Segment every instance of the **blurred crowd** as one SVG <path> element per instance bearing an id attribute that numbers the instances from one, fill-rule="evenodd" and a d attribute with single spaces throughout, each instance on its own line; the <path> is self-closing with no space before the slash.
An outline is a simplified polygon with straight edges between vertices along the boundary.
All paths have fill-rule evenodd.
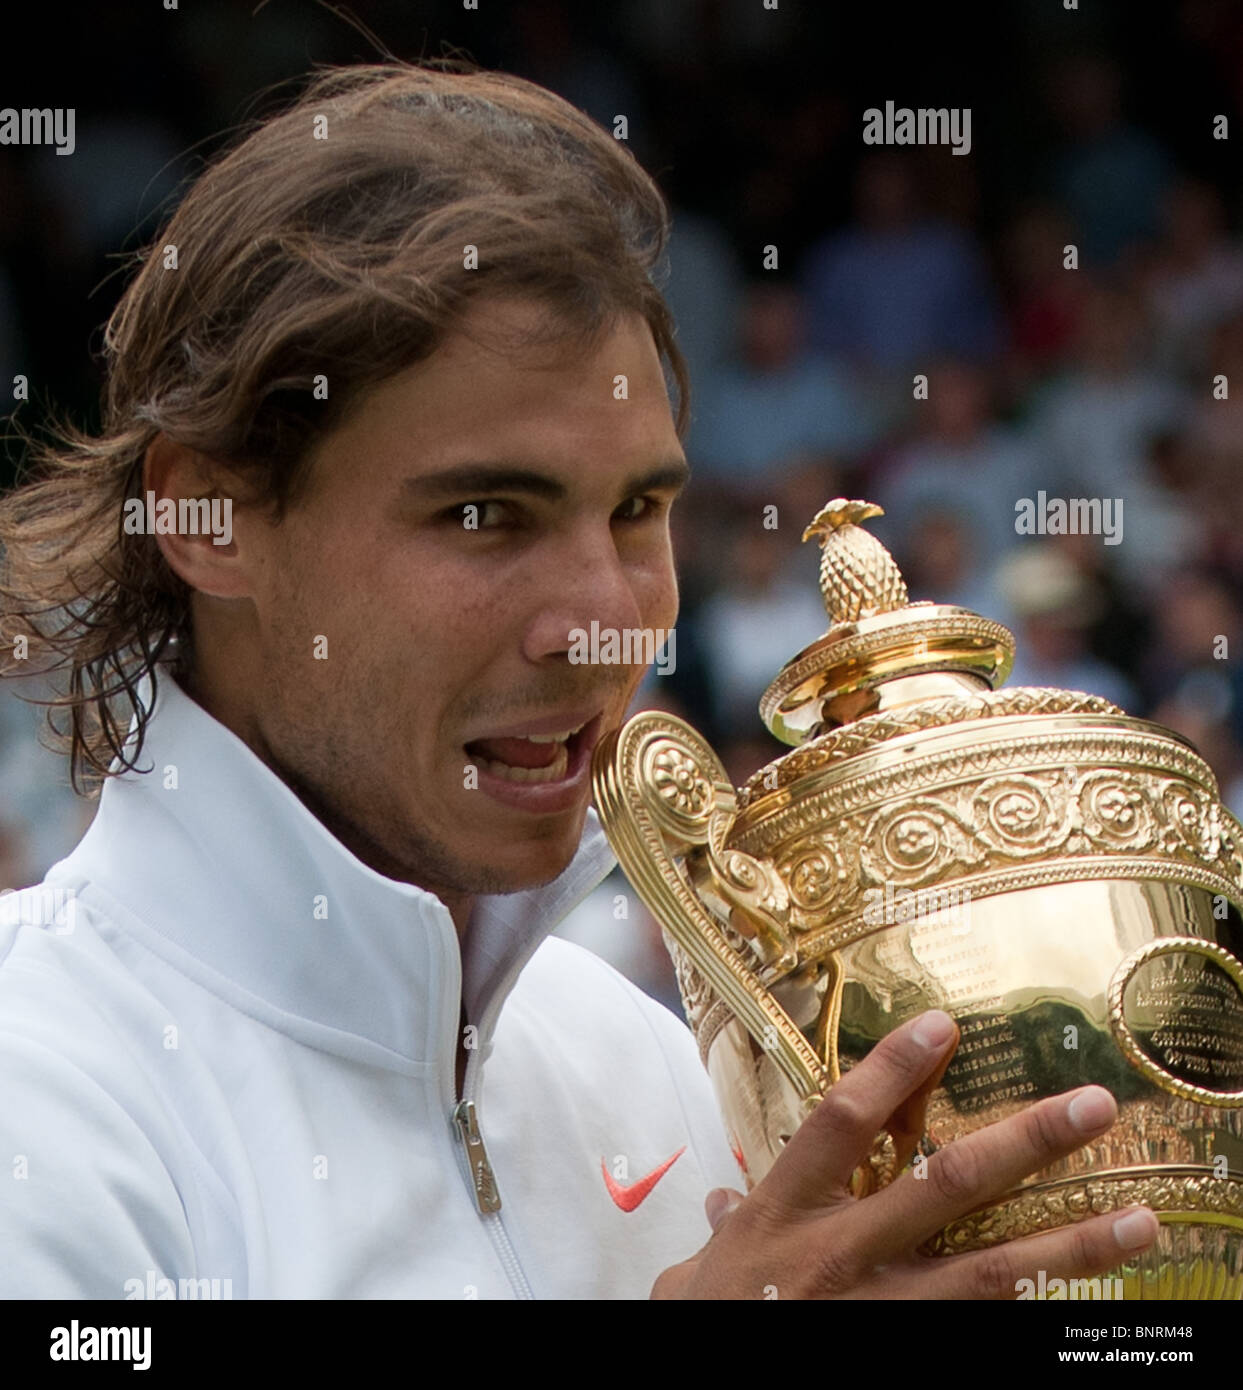
<path id="1" fill-rule="evenodd" d="M 974 106 L 975 151 L 863 146 L 861 111 L 900 93 L 905 68 L 837 45 L 826 21 L 731 1 L 675 6 L 640 0 L 610 17 L 581 15 L 567 0 L 533 0 L 485 32 L 462 33 L 460 6 L 426 6 L 477 59 L 543 81 L 610 126 L 625 112 L 635 153 L 665 186 L 675 215 L 666 287 L 693 376 L 692 485 L 674 512 L 682 596 L 675 672 L 646 680 L 639 702 L 678 711 L 708 735 L 737 782 L 782 751 L 758 721 L 757 699 L 782 664 L 825 630 L 814 544 L 800 545 L 803 527 L 831 496 L 866 497 L 886 510 L 872 527 L 901 565 L 913 598 L 960 604 L 1008 624 L 1019 644 L 1012 682 L 1089 690 L 1189 736 L 1214 768 L 1228 806 L 1243 816 L 1243 202 L 1231 151 L 1242 138 L 1243 24 L 1234 5 L 1187 0 L 1142 36 L 1086 18 L 1072 47 L 1037 5 L 999 7 L 1008 57 L 996 71 L 941 65 Z M 0 162 L 0 383 L 27 370 L 55 402 L 89 413 L 98 377 L 84 346 L 110 306 L 109 254 L 141 243 L 193 164 L 191 143 L 237 120 L 248 94 L 318 58 L 366 58 L 325 11 L 219 9 L 209 23 L 188 11 L 141 98 L 117 82 L 89 122 L 80 110 L 77 154 Z M 0 694 L 0 886 L 36 877 L 81 829 L 58 763 L 34 749 L 32 712 Z M 676 1001 L 656 929 L 620 876 L 610 877 L 565 927 L 670 1003 Z M 1122 501 L 1122 535 L 1032 536 L 1016 531 L 1016 503 L 1039 496 Z M 378 5 L 368 20 L 403 58 L 436 50 L 413 36 L 401 7 Z M 131 66 L 153 55 L 150 27 L 119 19 Z M 924 78 L 909 105 L 951 102 Z M 1213 118 L 1228 117 L 1229 140 L 1213 141 Z"/>

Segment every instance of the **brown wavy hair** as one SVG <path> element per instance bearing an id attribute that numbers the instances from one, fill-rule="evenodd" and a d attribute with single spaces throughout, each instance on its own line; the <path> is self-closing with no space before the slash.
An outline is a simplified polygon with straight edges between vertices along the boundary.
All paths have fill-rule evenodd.
<path id="1" fill-rule="evenodd" d="M 435 351 L 472 297 L 493 292 L 531 296 L 552 307 L 556 338 L 589 340 L 625 311 L 643 314 L 676 388 L 676 425 L 683 434 L 689 409 L 686 369 L 656 280 L 668 234 L 668 210 L 656 185 L 621 144 L 577 109 L 536 84 L 454 60 L 414 66 L 394 62 L 319 71 L 286 109 L 260 123 L 204 169 L 145 253 L 105 329 L 103 419 L 98 437 L 64 424 L 31 449 L 31 479 L 0 500 L 0 644 L 6 676 L 37 669 L 54 677 L 48 717 L 56 741 L 69 753 L 74 789 L 86 791 L 139 759 L 161 660 L 184 672 L 192 662 L 190 591 L 166 564 L 152 536 L 123 531 L 124 503 L 142 495 L 145 453 L 160 433 L 240 472 L 279 518 L 297 494 L 312 445 L 341 422 L 362 392 Z M 322 372 L 331 380 L 330 401 L 313 398 L 312 379 Z M 478 268 L 466 269 L 466 246 L 477 246 Z"/>

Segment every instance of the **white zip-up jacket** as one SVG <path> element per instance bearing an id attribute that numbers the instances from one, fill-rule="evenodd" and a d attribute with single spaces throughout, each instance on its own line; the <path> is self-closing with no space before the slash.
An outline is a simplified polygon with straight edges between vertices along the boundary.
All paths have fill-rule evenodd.
<path id="1" fill-rule="evenodd" d="M 478 899 L 462 953 L 449 911 L 433 893 L 380 876 L 348 852 L 248 748 L 164 676 L 139 773 L 108 780 L 92 828 L 40 886 L 0 897 L 0 1297 L 519 1298 L 646 1298 L 660 1270 L 694 1254 L 710 1235 L 702 1204 L 708 1188 L 743 1184 L 688 1028 L 594 955 L 549 934 L 615 864 L 593 810 L 574 861 L 543 889 Z M 461 1097 L 454 1095 L 461 1001 L 475 1035 Z"/>

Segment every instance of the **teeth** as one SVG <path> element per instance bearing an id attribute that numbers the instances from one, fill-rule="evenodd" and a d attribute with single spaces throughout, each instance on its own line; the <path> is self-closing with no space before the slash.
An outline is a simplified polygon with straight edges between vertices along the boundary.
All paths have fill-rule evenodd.
<path id="1" fill-rule="evenodd" d="M 564 733 L 553 734 L 533 735 L 525 736 L 529 741 L 542 744 L 553 743 L 565 743 L 578 730 L 572 730 Z"/>
<path id="2" fill-rule="evenodd" d="M 491 775 L 516 782 L 529 783 L 539 783 L 563 780 L 568 770 L 568 750 L 562 743 L 552 764 L 543 768 L 524 768 L 481 757 L 478 762 L 482 769 Z"/>

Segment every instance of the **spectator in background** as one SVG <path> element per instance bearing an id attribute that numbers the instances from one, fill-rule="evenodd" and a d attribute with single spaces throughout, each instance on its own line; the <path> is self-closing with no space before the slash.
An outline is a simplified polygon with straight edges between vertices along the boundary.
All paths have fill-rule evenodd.
<path id="1" fill-rule="evenodd" d="M 1029 207 L 1012 220 L 1002 237 L 1002 260 L 1008 320 L 1008 374 L 1011 393 L 1016 399 L 1057 371 L 1075 342 L 1083 309 L 1085 276 L 1065 267 L 1065 246 L 1073 241 L 1072 227 L 1064 211 L 1049 203 Z"/>
<path id="2" fill-rule="evenodd" d="M 999 315 L 985 262 L 971 235 L 949 222 L 927 216 L 921 206 L 914 165 L 906 153 L 890 150 L 868 155 L 860 165 L 856 181 L 854 223 L 812 247 L 805 266 L 806 293 L 811 310 L 812 347 L 894 375 L 946 353 L 977 361 L 993 355 L 1000 343 Z"/>
<path id="3" fill-rule="evenodd" d="M 1199 536 L 1197 545 L 1188 549 L 1188 556 L 1198 556 L 1233 585 L 1236 592 L 1243 592 L 1243 488 L 1239 485 L 1243 476 L 1239 460 L 1206 454 L 1202 458 L 1196 480 L 1195 498 L 1198 503 Z"/>
<path id="4" fill-rule="evenodd" d="M 1137 692 L 1121 672 L 1091 655 L 1088 643 L 1089 626 L 1103 614 L 1103 596 L 1056 545 L 1029 543 L 1006 558 L 998 574 L 999 590 L 1011 616 L 1018 650 L 1008 685 L 1064 688 L 1100 696 L 1131 712 L 1137 707 Z"/>
<path id="5" fill-rule="evenodd" d="M 754 740 L 763 730 L 757 707 L 764 690 L 785 663 L 827 630 L 828 622 L 817 585 L 786 576 L 787 551 L 797 546 L 802 531 L 787 525 L 777 532 L 763 530 L 758 516 L 739 514 L 730 530 L 724 532 L 719 559 L 721 573 L 727 577 L 722 588 L 705 602 L 697 614 L 697 627 L 709 673 L 709 685 L 715 710 L 715 724 L 724 739 Z"/>
<path id="6" fill-rule="evenodd" d="M 1218 782 L 1223 803 L 1236 818 L 1243 819 L 1243 752 L 1232 715 L 1231 693 L 1223 682 L 1221 674 L 1198 671 L 1189 674 L 1169 697 L 1156 707 L 1151 717 L 1189 740 L 1212 769 Z"/>
<path id="7" fill-rule="evenodd" d="M 1107 267 L 1134 253 L 1144 241 L 1154 238 L 1159 231 L 1159 211 L 1171 178 L 1170 166 L 1160 145 L 1147 134 L 1123 121 L 1120 102 L 1120 75 L 1114 62 L 1102 57 L 1078 54 L 1064 59 L 1053 71 L 1046 90 L 1049 109 L 1064 131 L 1066 144 L 1054 171 L 1054 189 L 1075 223 L 1082 267 Z"/>
<path id="8" fill-rule="evenodd" d="M 1213 501 L 1200 451 L 1182 433 L 1156 434 L 1150 440 L 1142 476 L 1126 493 L 1123 542 L 1105 552 L 1098 539 L 1085 548 L 1099 555 L 1107 554 L 1113 561 L 1116 579 L 1132 604 L 1149 612 L 1160 605 L 1172 572 L 1207 555 L 1205 546 L 1209 533 L 1207 514 L 1220 504 Z M 1143 648 L 1136 646 L 1131 658 L 1137 660 Z M 1123 640 L 1123 630 L 1114 631 L 1117 641 Z"/>
<path id="9" fill-rule="evenodd" d="M 1148 336 L 1143 303 L 1134 292 L 1100 283 L 1087 289 L 1074 356 L 1065 374 L 1042 392 L 1030 418 L 1034 442 L 1042 454 L 1041 484 L 1051 495 L 1112 497 L 1137 491 L 1148 479 L 1147 458 L 1154 438 L 1177 429 L 1185 413 L 1185 397 L 1172 381 L 1148 367 L 1142 355 Z"/>
<path id="10" fill-rule="evenodd" d="M 1164 234 L 1144 275 L 1153 329 L 1153 342 L 1162 363 L 1183 376 L 1203 379 L 1217 371 L 1209 350 L 1215 329 L 1225 320 L 1243 309 L 1243 247 L 1228 234 L 1221 197 L 1215 189 L 1199 180 L 1183 179 L 1169 191 L 1163 208 Z"/>
<path id="11" fill-rule="evenodd" d="M 976 528 L 971 525 L 963 508 L 946 504 L 934 504 L 918 512 L 904 529 L 905 539 L 899 558 L 911 599 L 958 606 L 997 621 L 1006 622 L 1009 615 L 979 563 L 980 539 Z"/>
<path id="12" fill-rule="evenodd" d="M 21 827 L 13 820 L 0 821 L 0 894 L 27 886 L 42 876 L 34 868 Z"/>
<path id="13" fill-rule="evenodd" d="M 10 676 L 0 686 L 0 792 L 0 864 L 15 880 L 7 883 L 0 879 L 0 887 L 25 887 L 39 880 L 51 864 L 68 853 L 77 843 L 92 819 L 96 803 L 75 796 L 70 787 L 64 758 L 49 747 L 45 707 L 33 702 L 51 695 L 48 685 L 32 677 L 19 680 Z"/>
<path id="14" fill-rule="evenodd" d="M 742 315 L 743 286 L 738 260 L 718 222 L 688 211 L 675 210 L 672 215 L 672 229 L 667 251 L 669 271 L 664 293 L 677 325 L 677 339 L 687 363 L 695 408 L 693 422 L 683 442 L 693 458 L 698 454 L 698 439 L 701 428 L 712 429 L 712 399 L 720 394 L 717 387 L 718 374 L 731 354 L 737 325 Z M 698 404 L 705 399 L 710 402 L 706 416 Z"/>
<path id="15" fill-rule="evenodd" d="M 1174 699 L 1210 710 L 1213 720 L 1233 721 L 1235 737 L 1243 742 L 1243 666 L 1238 659 L 1243 648 L 1243 610 L 1238 596 L 1217 576 L 1201 569 L 1187 569 L 1171 580 L 1154 612 L 1155 639 L 1150 647 L 1142 676 L 1151 701 L 1158 706 Z"/>
<path id="16" fill-rule="evenodd" d="M 901 565 L 911 549 L 910 531 L 929 508 L 958 515 L 972 539 L 973 568 L 958 579 L 964 590 L 977 592 L 986 574 L 1015 542 L 1016 499 L 1030 495 L 1036 479 L 1037 456 L 1023 437 L 994 418 L 994 382 L 986 368 L 961 360 L 945 360 L 928 366 L 928 399 L 914 405 L 915 436 L 896 451 L 870 489 L 888 515 L 874 526 L 877 535 L 894 551 Z"/>
<path id="17" fill-rule="evenodd" d="M 1105 545 L 1100 536 L 1087 534 L 1051 537 L 1047 544 L 1072 566 L 1090 595 L 1084 629 L 1085 646 L 1090 655 L 1125 677 L 1135 694 L 1135 703 L 1127 708 L 1128 713 L 1142 716 L 1147 708 L 1143 682 L 1143 655 L 1152 637 L 1152 604 L 1146 602 L 1133 585 L 1122 578 L 1116 559 L 1117 548 Z"/>
<path id="18" fill-rule="evenodd" d="M 742 306 L 738 359 L 718 369 L 703 394 L 693 437 L 692 462 L 713 478 L 729 482 L 738 492 L 767 493 L 787 469 L 811 456 L 856 455 L 871 443 L 878 432 L 874 406 L 861 384 L 829 358 L 806 349 L 805 307 L 793 285 L 762 279 L 749 285 Z"/>
<path id="19" fill-rule="evenodd" d="M 1243 370 L 1243 313 L 1237 313 L 1218 324 L 1211 336 L 1206 376 L 1194 393 L 1195 405 L 1188 426 L 1188 438 L 1225 467 L 1228 473 L 1238 479 L 1243 465 Z M 1223 375 L 1232 389 L 1225 399 L 1213 394 L 1211 376 Z"/>

